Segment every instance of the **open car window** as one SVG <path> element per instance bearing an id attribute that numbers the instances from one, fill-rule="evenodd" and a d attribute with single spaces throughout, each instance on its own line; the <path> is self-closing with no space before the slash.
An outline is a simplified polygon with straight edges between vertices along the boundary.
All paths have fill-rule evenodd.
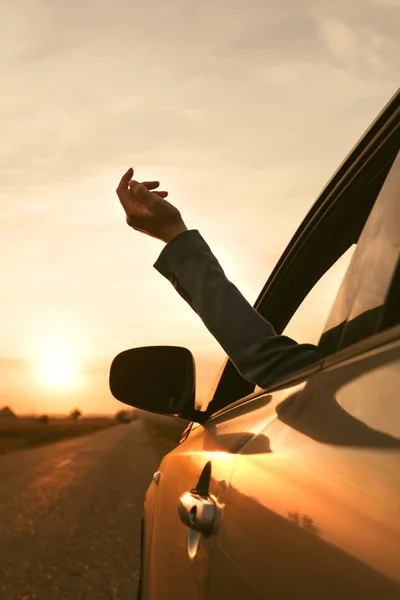
<path id="1" fill-rule="evenodd" d="M 317 282 L 303 301 L 285 328 L 283 334 L 295 340 L 299 343 L 309 343 L 317 345 L 320 339 L 335 298 L 339 289 L 353 255 L 356 247 L 354 243 L 331 267 Z"/>

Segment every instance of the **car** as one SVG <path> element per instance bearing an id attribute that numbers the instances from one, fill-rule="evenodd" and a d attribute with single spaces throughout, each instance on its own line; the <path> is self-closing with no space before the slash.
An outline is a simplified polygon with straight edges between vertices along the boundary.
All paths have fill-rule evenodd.
<path id="1" fill-rule="evenodd" d="M 163 458 L 146 494 L 142 523 L 141 576 L 138 598 L 142 600 L 264 599 L 295 600 L 400 600 L 400 95 L 396 93 L 334 174 L 299 227 L 259 295 L 255 308 L 283 334 L 304 315 L 311 316 L 308 300 L 312 294 L 321 299 L 314 316 L 319 338 L 315 363 L 279 379 L 264 390 L 245 380 L 227 358 L 209 404 L 201 409 L 195 407 L 195 376 L 193 355 L 187 348 L 164 346 L 137 348 L 122 352 L 112 361 L 109 387 L 116 398 L 130 406 L 189 421 L 179 444 Z M 337 295 L 316 292 L 338 263 L 342 265 Z"/>

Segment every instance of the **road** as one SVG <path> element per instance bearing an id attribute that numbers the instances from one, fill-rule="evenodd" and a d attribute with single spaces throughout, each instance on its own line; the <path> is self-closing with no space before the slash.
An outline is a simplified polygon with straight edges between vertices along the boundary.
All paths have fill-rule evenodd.
<path id="1" fill-rule="evenodd" d="M 95 434 L 0 457 L 0 600 L 134 600 L 138 577 L 140 524 L 144 494 L 160 459 L 153 448 L 142 422 L 138 420 L 130 424 L 113 427 Z"/>

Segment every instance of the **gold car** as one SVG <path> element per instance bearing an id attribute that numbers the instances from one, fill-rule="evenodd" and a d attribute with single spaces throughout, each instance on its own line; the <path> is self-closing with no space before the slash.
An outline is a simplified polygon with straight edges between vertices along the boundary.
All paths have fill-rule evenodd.
<path id="1" fill-rule="evenodd" d="M 333 176 L 298 229 L 261 292 L 255 307 L 282 334 L 307 307 L 307 299 L 346 256 L 337 297 L 324 298 L 325 320 L 319 324 L 318 350 L 314 364 L 273 383 L 268 389 L 260 389 L 243 379 L 228 359 L 210 404 L 196 411 L 194 361 L 189 349 L 172 347 L 149 347 L 126 351 L 115 357 L 110 373 L 110 390 L 123 403 L 190 421 L 178 446 L 165 456 L 147 492 L 143 517 L 140 600 L 217 600 L 226 599 L 337 600 L 400 600 L 400 127 L 400 95 L 395 95 Z"/>

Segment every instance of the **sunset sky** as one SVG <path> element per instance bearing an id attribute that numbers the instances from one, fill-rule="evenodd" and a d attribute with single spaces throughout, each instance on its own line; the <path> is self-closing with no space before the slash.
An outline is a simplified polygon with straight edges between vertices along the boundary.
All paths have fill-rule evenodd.
<path id="1" fill-rule="evenodd" d="M 122 407 L 108 391 L 108 369 L 114 354 L 131 347 L 156 344 L 175 344 L 190 347 L 198 363 L 199 399 L 207 396 L 224 355 L 196 315 L 152 267 L 163 245 L 128 228 L 114 190 L 122 174 L 132 165 L 138 180 L 160 179 L 170 201 L 179 207 L 188 227 L 200 230 L 234 283 L 252 303 L 298 225 L 335 169 L 398 87 L 400 69 L 398 35 L 400 4 L 399 0 L 298 0 L 201 0 L 86 0 L 20 0 L 15 3 L 1 1 L 0 52 L 2 92 L 0 98 L 0 237 L 1 241 L 0 406 L 9 405 L 18 413 L 63 413 L 77 406 L 84 412 L 111 413 Z"/>

